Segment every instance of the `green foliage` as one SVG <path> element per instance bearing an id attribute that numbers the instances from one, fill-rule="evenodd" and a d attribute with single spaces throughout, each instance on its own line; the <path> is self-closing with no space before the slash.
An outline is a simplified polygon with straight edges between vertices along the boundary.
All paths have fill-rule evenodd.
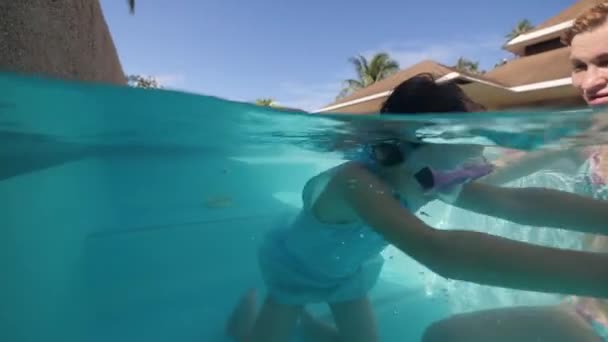
<path id="1" fill-rule="evenodd" d="M 360 55 L 349 59 L 350 63 L 354 66 L 357 77 L 356 79 L 348 79 L 344 81 L 344 87 L 337 97 L 338 99 L 349 95 L 356 91 L 356 90 L 364 88 L 385 78 L 393 74 L 400 69 L 398 62 L 390 58 L 390 56 L 386 53 L 377 53 L 368 61 L 365 57 Z"/>
<path id="2" fill-rule="evenodd" d="M 129 8 L 130 13 L 133 14 L 134 14 L 135 10 L 135 0 L 127 0 Z"/>
<path id="3" fill-rule="evenodd" d="M 530 31 L 534 29 L 534 26 L 528 19 L 524 19 L 519 21 L 515 27 L 505 36 L 508 40 L 509 41 L 515 38 L 520 35 Z"/>
<path id="4" fill-rule="evenodd" d="M 472 74 L 482 74 L 485 72 L 481 70 L 480 70 L 478 61 L 473 61 L 463 57 L 460 57 L 457 61 L 456 65 L 452 67 L 460 71 Z"/>
<path id="5" fill-rule="evenodd" d="M 127 78 L 127 83 L 131 86 L 133 87 L 149 89 L 162 88 L 160 84 L 155 78 L 151 76 L 133 75 L 129 75 L 125 78 Z"/>
<path id="6" fill-rule="evenodd" d="M 275 101 L 273 99 L 269 98 L 260 98 L 255 100 L 255 104 L 259 106 L 267 106 L 272 107 L 276 105 Z"/>

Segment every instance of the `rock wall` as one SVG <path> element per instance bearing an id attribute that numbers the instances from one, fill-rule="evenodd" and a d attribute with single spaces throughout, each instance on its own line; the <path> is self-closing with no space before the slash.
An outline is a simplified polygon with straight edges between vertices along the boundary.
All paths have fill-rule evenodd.
<path id="1" fill-rule="evenodd" d="M 106 23 L 98 0 L 0 0 L 0 70 L 43 75 L 65 79 L 120 84 L 125 84 L 124 74 L 113 41 Z"/>

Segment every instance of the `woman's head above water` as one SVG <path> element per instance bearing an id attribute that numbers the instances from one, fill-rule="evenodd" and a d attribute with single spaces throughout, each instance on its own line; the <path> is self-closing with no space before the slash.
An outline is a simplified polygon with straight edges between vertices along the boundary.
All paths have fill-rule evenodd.
<path id="1" fill-rule="evenodd" d="M 574 22 L 571 28 L 566 32 L 562 38 L 562 42 L 571 47 L 570 57 L 572 68 L 572 82 L 574 86 L 580 90 L 585 101 L 592 106 L 604 106 L 608 104 L 608 1 L 599 4 L 580 15 Z"/>

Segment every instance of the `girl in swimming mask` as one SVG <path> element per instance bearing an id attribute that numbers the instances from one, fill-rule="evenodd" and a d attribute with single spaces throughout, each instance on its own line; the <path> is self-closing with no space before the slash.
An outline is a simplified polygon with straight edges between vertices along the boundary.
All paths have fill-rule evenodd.
<path id="1" fill-rule="evenodd" d="M 227 326 L 229 335 L 239 341 L 287 341 L 296 322 L 303 316 L 303 324 L 310 321 L 303 309 L 306 304 L 324 302 L 330 306 L 337 327 L 323 330 L 324 336 L 315 335 L 314 340 L 351 341 L 378 341 L 374 316 L 367 294 L 377 280 L 383 262 L 380 252 L 390 243 L 441 276 L 483 284 L 530 290 L 602 296 L 608 297 L 608 255 L 557 249 L 528 244 L 477 232 L 461 230 L 439 230 L 429 226 L 413 214 L 419 207 L 437 197 L 458 207 L 528 225 L 571 229 L 607 235 L 608 204 L 573 194 L 542 188 L 502 188 L 473 181 L 491 171 L 491 167 L 479 160 L 482 150 L 471 151 L 471 147 L 422 144 L 413 137 L 400 138 L 368 144 L 366 157 L 340 165 L 319 174 L 308 181 L 303 190 L 303 208 L 291 223 L 270 233 L 260 247 L 258 258 L 262 274 L 268 288 L 268 294 L 260 311 L 256 314 L 255 291 L 249 291 L 238 304 Z M 431 75 L 422 74 L 405 81 L 397 87 L 382 107 L 381 114 L 467 112 L 473 104 L 455 83 L 437 84 Z M 469 162 L 459 165 L 452 161 L 457 154 Z M 319 325 L 310 323 L 311 330 Z"/>

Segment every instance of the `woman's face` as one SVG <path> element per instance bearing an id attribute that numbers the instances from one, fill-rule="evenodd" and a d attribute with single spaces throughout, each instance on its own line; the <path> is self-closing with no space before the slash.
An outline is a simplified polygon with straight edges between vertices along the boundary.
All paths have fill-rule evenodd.
<path id="1" fill-rule="evenodd" d="M 591 106 L 599 106 L 608 105 L 608 22 L 590 31 L 581 33 L 575 36 L 571 43 L 571 53 L 570 58 L 572 66 L 572 79 L 573 85 L 579 89 L 584 100 Z"/>

